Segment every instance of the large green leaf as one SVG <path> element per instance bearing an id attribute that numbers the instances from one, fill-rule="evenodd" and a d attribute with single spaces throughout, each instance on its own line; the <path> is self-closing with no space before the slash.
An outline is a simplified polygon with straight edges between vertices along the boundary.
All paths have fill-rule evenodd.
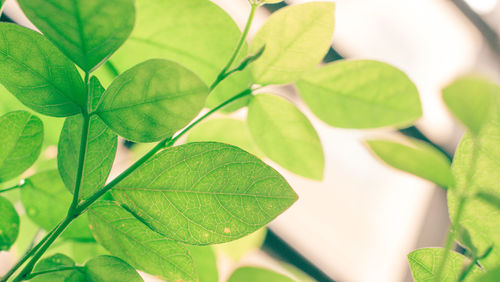
<path id="1" fill-rule="evenodd" d="M 324 166 L 324 158 L 322 146 L 319 137 L 311 123 L 304 114 L 286 99 L 273 95 L 268 95 L 264 94 L 255 96 L 252 100 L 249 106 L 248 117 L 248 124 L 252 137 L 258 146 L 269 158 L 285 168 L 295 173 L 312 179 L 321 180 L 323 176 Z"/>
<path id="2" fill-rule="evenodd" d="M 262 281 L 285 282 L 293 282 L 294 280 L 286 276 L 267 269 L 254 267 L 242 267 L 235 270 L 232 274 L 228 280 L 228 282 L 247 282 Z"/>
<path id="3" fill-rule="evenodd" d="M 217 262 L 217 258 L 213 249 L 212 246 L 203 246 L 185 245 L 188 251 L 193 260 L 198 276 L 199 281 L 210 282 L 215 282 L 219 281 L 218 275 Z"/>
<path id="4" fill-rule="evenodd" d="M 129 0 L 19 0 L 18 2 L 26 15 L 35 26 L 56 46 L 82 69 L 89 72 L 94 69 L 122 45 L 133 29 L 135 16 L 134 0 Z"/>
<path id="5" fill-rule="evenodd" d="M 121 281 L 132 282 L 143 281 L 143 280 L 136 270 L 129 265 L 125 262 L 118 258 L 111 256 L 99 256 L 90 260 L 85 264 L 84 269 L 87 279 L 86 281 L 93 282 L 103 282 L 114 281 L 118 282 Z"/>
<path id="6" fill-rule="evenodd" d="M 19 232 L 19 223 L 20 225 L 19 217 L 14 207 L 9 200 L 5 198 L 0 196 L 0 213 L 1 217 L 0 224 L 0 251 L 8 251 L 13 244 L 16 240 Z"/>
<path id="7" fill-rule="evenodd" d="M 69 269 L 62 271 L 57 271 L 39 275 L 29 281 L 42 282 L 70 282 L 87 281 L 84 272 L 80 270 L 76 267 L 75 262 L 69 257 L 63 254 L 56 254 L 39 261 L 36 265 L 33 272 L 41 272 L 50 271 L 62 268 Z"/>
<path id="8" fill-rule="evenodd" d="M 67 214 L 67 210 L 71 203 L 72 197 L 66 188 L 59 175 L 56 169 L 39 173 L 27 179 L 25 183 L 21 188 L 21 199 L 29 218 L 39 226 L 48 231 L 55 227 Z M 62 235 L 65 238 L 84 241 L 93 240 L 92 236 L 88 227 L 88 221 L 86 217 L 79 217 L 66 229 Z"/>
<path id="9" fill-rule="evenodd" d="M 161 59 L 152 59 L 136 66 L 117 77 L 105 92 L 98 107 L 97 112 L 107 125 L 120 135 L 130 140 L 142 142 L 153 142 L 172 135 L 177 131 L 188 124 L 202 109 L 208 92 L 207 86 L 193 73 L 177 63 Z"/>
<path id="10" fill-rule="evenodd" d="M 418 176 L 431 181 L 445 188 L 453 187 L 453 177 L 451 172 L 450 161 L 444 154 L 428 144 L 417 140 L 411 139 L 405 144 L 400 143 L 387 140 L 368 140 L 367 143 L 376 155 L 387 164 L 393 167 Z"/>
<path id="11" fill-rule="evenodd" d="M 315 115 L 328 124 L 336 127 L 349 128 L 373 128 L 387 126 L 404 127 L 414 122 L 422 113 L 418 92 L 415 86 L 403 72 L 391 66 L 381 62 L 365 60 L 348 60 L 328 64 L 309 73 L 296 83 L 301 96 Z"/>
<path id="12" fill-rule="evenodd" d="M 182 280 L 187 281 L 191 281 L 196 280 L 195 268 L 187 250 L 181 245 L 162 236 L 157 233 L 152 231 L 145 225 L 134 215 L 116 203 L 107 201 L 101 201 L 91 206 L 88 212 L 90 222 L 92 227 L 92 231 L 98 242 L 100 243 L 114 255 L 124 260 L 136 268 L 152 274 L 160 276 L 170 281 Z"/>
<path id="13" fill-rule="evenodd" d="M 257 146 L 253 140 L 247 125 L 245 121 L 229 118 L 216 118 L 204 122 L 198 125 L 190 131 L 186 142 L 196 142 L 207 141 L 227 143 L 238 147 L 246 151 L 259 157 L 264 156 L 259 150 Z"/>
<path id="14" fill-rule="evenodd" d="M 207 142 L 205 143 L 191 143 L 167 149 L 157 154 L 112 189 L 113 197 L 128 207 L 154 230 L 173 240 L 198 245 L 215 244 L 234 240 L 253 232 L 268 223 L 294 203 L 298 198 L 283 177 L 270 167 L 252 155 L 236 147 L 227 144 Z"/>
<path id="15" fill-rule="evenodd" d="M 470 76 L 466 76 L 455 81 L 443 89 L 443 99 L 450 110 L 473 134 L 478 134 L 481 128 L 486 122 L 489 115 L 490 106 L 493 102 L 493 98 L 500 95 L 500 86 L 480 77 Z"/>
<path id="16" fill-rule="evenodd" d="M 14 24 L 2 23 L 0 27 L 0 82 L 25 105 L 34 110 L 46 115 L 60 117 L 73 115 L 81 111 L 80 106 L 84 104 L 84 84 L 74 65 L 63 55 L 43 36 L 36 32 Z"/>
<path id="17" fill-rule="evenodd" d="M 108 177 L 112 167 L 117 147 L 117 137 L 101 120 L 98 116 L 93 115 L 90 120 L 89 130 L 87 144 L 82 180 L 82 184 L 80 188 L 80 198 L 85 199 L 89 197 L 103 187 L 105 182 Z M 63 127 L 58 147 L 58 169 L 62 179 L 69 191 L 73 192 L 75 187 L 75 177 L 77 173 L 83 123 L 83 117 L 80 115 L 67 118 Z"/>
<path id="18" fill-rule="evenodd" d="M 43 124 L 39 118 L 25 111 L 17 111 L 6 114 L 0 117 L 0 147 L 0 183 L 11 179 L 21 174 L 29 168 L 37 159 L 40 153 L 43 141 Z"/>
<path id="19" fill-rule="evenodd" d="M 251 65 L 251 71 L 256 83 L 261 84 L 282 84 L 296 81 L 306 72 L 311 70 L 318 65 L 326 54 L 331 44 L 334 27 L 334 13 L 335 7 L 334 3 L 320 2 L 311 2 L 305 4 L 290 6 L 279 10 L 271 15 L 255 36 L 250 46 L 249 53 L 256 53 L 265 45 L 265 50 L 261 57 Z"/>
<path id="20" fill-rule="evenodd" d="M 486 193 L 500 198 L 500 148 L 499 144 L 500 140 L 500 96 L 497 95 L 490 106 L 491 110 L 486 122 L 482 127 L 479 135 L 475 135 L 469 132 L 464 136 L 458 147 L 453 161 L 452 168 L 456 184 L 454 189 L 448 189 L 448 202 L 450 217 L 454 219 L 459 200 L 463 195 L 472 196 L 477 193 Z M 468 197 L 460 222 L 454 222 L 454 224 L 460 225 L 467 229 L 474 244 L 480 253 L 494 244 L 493 250 L 489 256 L 480 263 L 487 268 L 497 267 L 500 256 L 500 233 L 500 211 L 493 205 L 477 197 Z"/>
<path id="21" fill-rule="evenodd" d="M 120 73 L 145 60 L 155 58 L 165 58 L 179 63 L 195 73 L 208 85 L 212 84 L 229 59 L 236 45 L 241 33 L 234 21 L 224 10 L 208 0 L 192 0 L 188 1 L 168 0 L 136 0 L 137 18 L 135 27 L 128 41 L 116 53 L 110 60 Z M 207 101 L 209 107 L 212 107 L 242 91 L 250 85 L 250 73 L 246 70 L 229 77 L 214 90 Z M 247 48 L 245 42 L 239 58 L 245 57 Z M 244 101 L 238 101 L 238 106 L 244 105 Z M 234 105 L 229 106 L 234 109 Z"/>
<path id="22" fill-rule="evenodd" d="M 408 259 L 413 278 L 414 278 L 415 282 L 432 281 L 436 276 L 442 259 L 444 254 L 444 249 L 440 248 L 426 248 L 422 249 L 419 249 L 412 252 L 408 255 Z M 448 257 L 442 273 L 440 277 L 442 282 L 454 282 L 458 280 L 464 266 L 471 262 L 470 260 L 458 253 L 451 251 L 449 251 Z M 474 281 L 474 278 L 478 276 L 482 272 L 479 267 L 474 266 L 471 273 L 470 272 L 465 281 Z"/>

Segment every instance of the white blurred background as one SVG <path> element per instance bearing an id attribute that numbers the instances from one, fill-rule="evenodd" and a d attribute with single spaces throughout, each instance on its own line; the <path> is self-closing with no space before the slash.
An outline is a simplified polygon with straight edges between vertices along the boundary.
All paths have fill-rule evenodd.
<path id="1" fill-rule="evenodd" d="M 281 170 L 301 198 L 298 202 L 270 225 L 272 231 L 329 278 L 340 281 L 411 281 L 406 255 L 416 248 L 442 245 L 449 225 L 444 191 L 430 183 L 380 164 L 367 150 L 361 141 L 368 137 L 399 134 L 391 129 L 371 131 L 344 130 L 331 128 L 309 114 L 322 140 L 326 156 L 325 178 L 323 182 L 310 181 L 290 174 Z M 469 5 L 473 16 L 479 16 L 500 33 L 500 4 L 495 0 L 417 0 L 337 0 L 336 27 L 333 46 L 338 53 L 347 58 L 365 58 L 381 60 L 404 70 L 415 83 L 420 91 L 424 112 L 423 118 L 416 125 L 431 140 L 452 153 L 463 131 L 452 118 L 444 107 L 440 97 L 441 88 L 459 75 L 469 72 L 482 73 L 498 81 L 500 74 L 500 52 L 493 50 L 480 30 L 457 6 Z M 246 21 L 249 9 L 247 0 L 212 0 L 230 13 L 241 28 Z M 247 256 L 242 262 L 280 268 L 266 252 L 260 251 Z M 14 1 L 10 0 L 5 8 L 5 14 L 15 21 L 20 22 L 24 20 Z M 256 18 L 251 30 L 251 37 L 270 14 L 268 10 L 261 9 Z M 275 90 L 294 99 L 297 104 L 301 103 L 290 86 Z M 232 265 L 221 260 L 221 280 L 225 279 Z M 294 4 L 310 0 L 289 0 L 286 4 Z"/>

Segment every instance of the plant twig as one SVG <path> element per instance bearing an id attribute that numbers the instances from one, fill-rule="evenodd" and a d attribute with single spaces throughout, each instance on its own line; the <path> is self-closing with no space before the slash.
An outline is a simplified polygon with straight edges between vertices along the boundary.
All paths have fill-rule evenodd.
<path id="1" fill-rule="evenodd" d="M 251 26 L 255 13 L 255 12 L 259 5 L 257 4 L 251 4 L 251 10 L 244 29 L 233 53 L 225 66 L 218 75 L 216 79 L 212 84 L 210 87 L 210 91 L 211 91 L 222 81 L 227 77 L 227 72 L 230 68 L 238 55 L 245 41 Z"/>
<path id="2" fill-rule="evenodd" d="M 69 267 L 64 267 L 42 271 L 32 273 L 26 276 L 27 281 L 28 280 L 33 278 L 39 275 L 56 272 L 72 270 L 77 270 L 83 268 L 79 266 L 71 266 Z"/>

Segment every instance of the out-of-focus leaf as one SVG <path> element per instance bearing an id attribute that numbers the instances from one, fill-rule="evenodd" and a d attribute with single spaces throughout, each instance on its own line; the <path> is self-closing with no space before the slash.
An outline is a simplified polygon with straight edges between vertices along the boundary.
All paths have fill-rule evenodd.
<path id="1" fill-rule="evenodd" d="M 324 2 L 312 2 L 303 4 L 290 6 L 279 10 L 272 14 L 253 39 L 249 50 L 249 54 L 256 54 L 265 44 L 265 50 L 262 56 L 250 66 L 255 83 L 264 85 L 271 84 L 283 84 L 296 81 L 306 72 L 311 70 L 318 65 L 326 54 L 331 44 L 334 27 L 334 13 L 335 7 L 334 3 Z"/>
<path id="2" fill-rule="evenodd" d="M 296 174 L 320 181 L 323 177 L 324 167 L 324 157 L 322 145 L 318 135 L 311 123 L 302 112 L 286 99 L 274 95 L 262 94 L 254 96 L 249 106 L 247 121 L 253 139 L 261 151 L 271 159 L 281 166 Z"/>
<path id="3" fill-rule="evenodd" d="M 495 96 L 500 96 L 500 86 L 480 77 L 466 76 L 455 81 L 443 89 L 443 99 L 450 111 L 474 134 L 478 134 L 485 123 L 489 115 L 491 105 Z"/>
<path id="4" fill-rule="evenodd" d="M 450 161 L 444 154 L 428 144 L 417 140 L 409 140 L 408 145 L 403 144 L 387 140 L 369 140 L 366 141 L 370 148 L 379 158 L 387 164 L 395 168 L 418 176 L 431 181 L 445 188 L 453 187 L 453 176 L 451 172 Z"/>
<path id="5" fill-rule="evenodd" d="M 297 84 L 301 96 L 315 115 L 325 122 L 332 126 L 344 128 L 374 128 L 388 126 L 404 127 L 412 123 L 423 114 L 417 88 L 403 72 L 385 63 L 367 60 L 348 60 L 335 62 L 316 69 L 306 74 Z"/>
<path id="6" fill-rule="evenodd" d="M 215 245 L 216 250 L 223 252 L 234 260 L 237 261 L 241 260 L 245 255 L 260 248 L 264 241 L 267 233 L 265 228 L 263 228 L 249 235 L 234 241 L 227 243 Z"/>
<path id="7" fill-rule="evenodd" d="M 21 199 L 27 214 L 31 220 L 44 229 L 48 231 L 55 227 L 67 214 L 67 210 L 71 203 L 72 197 L 65 186 L 56 170 L 52 170 L 39 173 L 27 179 L 25 184 L 21 188 Z M 88 219 L 85 217 L 79 217 L 61 234 L 64 238 L 84 241 L 93 240 L 88 225 Z"/>
<path id="8" fill-rule="evenodd" d="M 275 272 L 267 269 L 254 267 L 240 267 L 234 271 L 228 280 L 228 282 L 249 282 L 262 281 L 285 282 L 293 282 L 294 280 L 289 277 Z"/>
<path id="9" fill-rule="evenodd" d="M 193 260 L 196 270 L 198 274 L 198 281 L 215 282 L 219 281 L 218 276 L 217 262 L 217 258 L 212 247 L 210 246 L 203 246 L 185 245 L 191 256 Z"/>
<path id="10" fill-rule="evenodd" d="M 191 130 L 187 138 L 187 142 L 195 142 L 208 141 L 226 143 L 236 146 L 250 153 L 262 158 L 264 154 L 262 154 L 253 140 L 246 122 L 240 120 L 229 118 L 216 118 L 201 123 Z"/>

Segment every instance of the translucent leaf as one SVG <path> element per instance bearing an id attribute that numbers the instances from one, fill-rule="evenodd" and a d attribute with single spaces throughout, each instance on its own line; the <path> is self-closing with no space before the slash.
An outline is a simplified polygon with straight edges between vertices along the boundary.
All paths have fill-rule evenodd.
<path id="1" fill-rule="evenodd" d="M 217 258 L 211 246 L 203 246 L 185 245 L 191 256 L 193 260 L 196 270 L 198 274 L 199 281 L 210 282 L 219 282 L 218 275 L 217 262 Z"/>
<path id="2" fill-rule="evenodd" d="M 67 214 L 67 210 L 71 203 L 72 197 L 59 176 L 57 170 L 52 170 L 39 173 L 27 179 L 25 184 L 21 189 L 21 199 L 27 214 L 30 219 L 42 228 L 48 231 L 55 227 Z M 84 241 L 93 240 L 92 236 L 88 227 L 88 221 L 86 217 L 80 217 L 73 221 L 61 236 L 65 238 Z"/>
<path id="3" fill-rule="evenodd" d="M 443 89 L 443 99 L 450 111 L 474 134 L 478 134 L 481 128 L 486 122 L 494 96 L 500 95 L 500 86 L 480 77 L 466 76 L 457 80 Z"/>
<path id="4" fill-rule="evenodd" d="M 284 275 L 276 273 L 276 272 L 262 268 L 252 267 L 242 267 L 235 270 L 232 274 L 228 280 L 228 282 L 247 282 L 262 281 L 285 282 L 293 282 L 294 280 Z"/>
<path id="5" fill-rule="evenodd" d="M 334 13 L 335 7 L 334 3 L 322 2 L 312 2 L 304 4 L 290 6 L 279 10 L 271 15 L 267 21 L 258 32 L 251 43 L 249 53 L 254 54 L 265 45 L 265 50 L 262 56 L 250 66 L 255 83 L 264 85 L 271 84 L 283 84 L 296 81 L 306 72 L 311 70 L 318 65 L 326 54 L 331 44 L 334 27 Z"/>
<path id="6" fill-rule="evenodd" d="M 0 224 L 0 251 L 8 251 L 13 244 L 16 240 L 19 232 L 19 226 L 20 224 L 19 217 L 14 207 L 9 200 L 5 198 L 0 196 L 0 213 L 1 217 Z"/>
<path id="7" fill-rule="evenodd" d="M 324 158 L 322 146 L 318 135 L 311 123 L 304 114 L 286 99 L 273 95 L 262 94 L 254 97 L 249 106 L 247 121 L 252 136 L 259 149 L 263 152 L 272 160 L 281 166 L 299 175 L 318 180 L 323 179 L 324 163 Z"/>
<path id="8" fill-rule="evenodd" d="M 129 140 L 143 142 L 153 142 L 170 136 L 188 124 L 202 109 L 208 92 L 207 86 L 193 73 L 179 64 L 170 61 L 159 59 L 153 59 L 140 64 L 127 71 L 115 79 L 105 92 L 98 107 L 97 112 L 107 125 L 119 135 Z"/>
<path id="9" fill-rule="evenodd" d="M 162 236 L 157 233 L 152 231 L 131 213 L 116 203 L 107 201 L 100 201 L 91 206 L 88 212 L 88 216 L 92 227 L 92 231 L 98 242 L 111 252 L 114 255 L 124 260 L 135 268 L 165 278 L 170 281 L 183 280 L 189 281 L 196 280 L 196 276 L 194 266 L 191 258 L 187 250 L 181 245 Z"/>
<path id="10" fill-rule="evenodd" d="M 143 280 L 136 270 L 129 265 L 125 262 L 118 258 L 111 256 L 99 256 L 90 260 L 85 264 L 84 268 L 85 274 L 87 277 L 86 281 L 93 282 L 123 281 L 132 282 L 143 281 Z"/>
<path id="11" fill-rule="evenodd" d="M 460 222 L 454 222 L 454 224 L 460 225 L 467 229 L 479 253 L 494 245 L 493 251 L 486 259 L 479 261 L 487 268 L 496 267 L 500 258 L 500 236 L 500 213 L 497 207 L 478 197 L 472 197 L 479 193 L 485 193 L 492 196 L 500 197 L 500 159 L 500 146 L 498 146 L 500 138 L 500 95 L 491 103 L 491 111 L 486 123 L 482 127 L 479 135 L 474 135 L 470 132 L 466 133 L 458 147 L 453 161 L 452 168 L 456 184 L 454 189 L 448 189 L 448 205 L 451 219 L 455 218 L 459 198 L 463 195 L 469 196 L 465 205 Z M 473 166 L 474 158 L 476 158 L 474 171 L 470 171 Z M 467 181 L 470 175 L 471 180 Z"/>
<path id="12" fill-rule="evenodd" d="M 236 147 L 220 143 L 205 142 L 207 143 L 191 143 L 167 149 L 157 154 L 112 189 L 114 198 L 127 206 L 153 230 L 173 240 L 198 245 L 215 244 L 234 240 L 251 233 L 270 222 L 295 202 L 298 198 L 283 177 L 270 167 L 252 155 Z"/>
<path id="13" fill-rule="evenodd" d="M 415 282 L 432 281 L 437 274 L 444 253 L 442 248 L 426 248 L 422 249 L 419 249 L 412 252 L 408 255 L 408 259 L 413 278 L 414 278 Z M 463 267 L 470 263 L 470 260 L 458 253 L 450 251 L 447 260 L 440 278 L 442 282 L 453 282 L 457 281 L 462 271 Z M 482 272 L 479 267 L 475 266 L 464 281 L 474 281 L 474 278 L 478 276 Z"/>
<path id="14" fill-rule="evenodd" d="M 187 142 L 194 142 L 207 141 L 227 143 L 238 147 L 261 158 L 263 155 L 253 140 L 246 122 L 240 120 L 229 118 L 216 118 L 201 123 L 191 130 L 187 138 Z"/>
<path id="15" fill-rule="evenodd" d="M 74 65 L 63 55 L 45 38 L 39 33 L 17 25 L 8 23 L 0 23 L 0 82 L 18 99 L 28 107 L 40 113 L 51 116 L 60 117 L 73 115 L 81 111 L 80 107 L 83 103 L 85 94 L 83 82 Z"/>
<path id="16" fill-rule="evenodd" d="M 444 154 L 428 144 L 417 140 L 411 139 L 407 144 L 403 144 L 387 140 L 368 140 L 367 143 L 376 155 L 385 163 L 395 168 L 415 175 L 431 181 L 445 188 L 453 187 L 453 176 L 451 172 L 450 161 Z"/>
<path id="17" fill-rule="evenodd" d="M 211 85 L 230 58 L 239 38 L 241 33 L 237 25 L 227 13 L 209 0 L 192 0 L 188 1 L 168 0 L 136 0 L 137 18 L 135 27 L 129 39 L 110 60 L 120 73 L 140 62 L 154 58 L 164 58 L 177 62 L 197 74 L 207 85 Z M 214 90 L 207 101 L 207 106 L 211 108 L 225 100 L 248 88 L 251 80 L 249 71 L 245 70 L 229 77 Z M 244 98 L 225 109 L 232 110 L 245 105 Z M 237 62 L 247 54 L 247 47 L 245 42 Z"/>
<path id="18" fill-rule="evenodd" d="M 11 179 L 21 174 L 34 164 L 40 154 L 44 135 L 43 124 L 39 118 L 25 111 L 17 111 L 3 115 L 0 119 L 0 133 L 2 137 L 0 139 L 0 183 Z"/>
<path id="19" fill-rule="evenodd" d="M 36 276 L 29 281 L 42 282 L 69 282 L 86 281 L 85 274 L 81 271 L 77 269 L 73 260 L 67 256 L 62 254 L 57 254 L 41 260 L 37 263 L 34 269 L 33 273 L 54 270 L 62 268 L 74 267 L 75 268 L 59 271 L 51 272 L 43 274 Z"/>
<path id="20" fill-rule="evenodd" d="M 344 128 L 374 128 L 386 126 L 404 127 L 412 123 L 422 115 L 421 105 L 418 92 L 415 86 L 403 72 L 387 64 L 375 61 L 363 60 L 348 60 L 328 64 L 308 73 L 297 83 L 300 95 L 315 115 L 325 122 L 332 126 Z"/>
<path id="21" fill-rule="evenodd" d="M 112 167 L 117 147 L 117 136 L 104 123 L 98 116 L 92 115 L 90 122 L 88 140 L 82 179 L 82 183 L 80 189 L 80 199 L 86 199 L 103 187 Z M 75 187 L 75 179 L 78 168 L 78 161 L 80 150 L 83 118 L 80 114 L 66 119 L 64 126 L 62 130 L 58 147 L 58 169 L 62 179 L 68 189 L 72 194 Z"/>
<path id="22" fill-rule="evenodd" d="M 19 4 L 26 15 L 30 20 L 48 39 L 81 68 L 85 71 L 92 71 L 122 45 L 133 30 L 135 14 L 134 0 L 18 0 Z"/>

